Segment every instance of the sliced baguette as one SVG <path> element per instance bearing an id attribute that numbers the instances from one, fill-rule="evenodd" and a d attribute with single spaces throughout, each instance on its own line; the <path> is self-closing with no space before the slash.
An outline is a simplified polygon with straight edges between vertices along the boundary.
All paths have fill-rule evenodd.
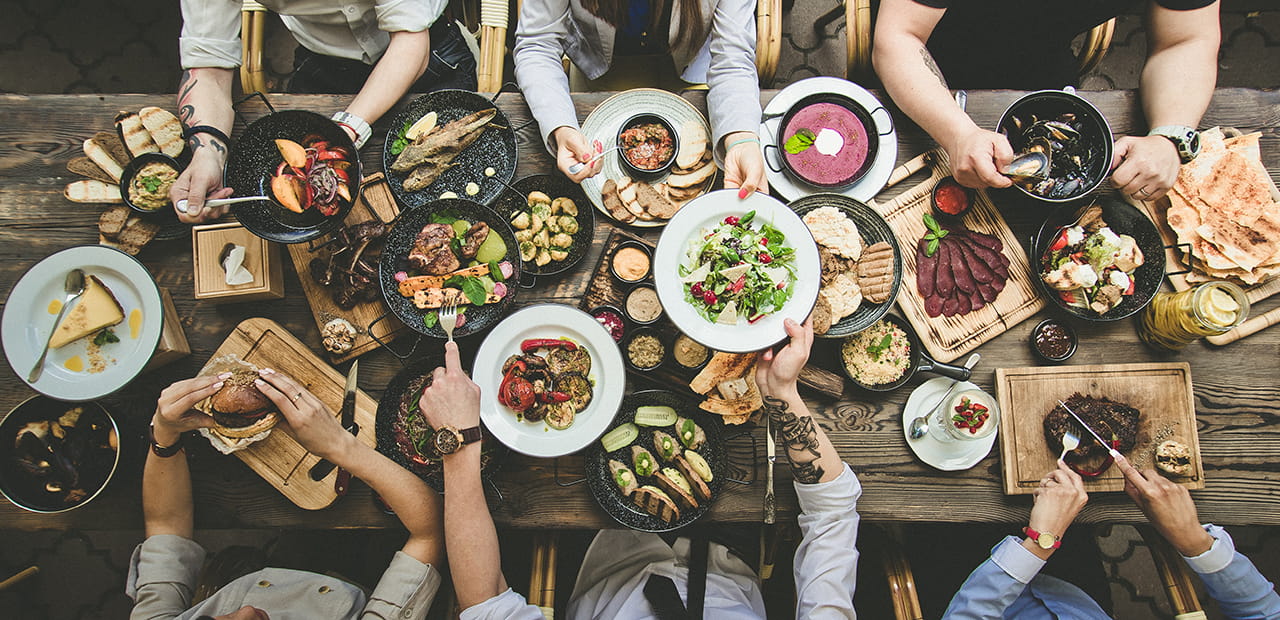
<path id="1" fill-rule="evenodd" d="M 95 164 L 107 174 L 112 182 L 119 182 L 123 171 L 122 165 L 104 144 L 95 137 L 85 140 L 82 147 L 85 154 L 91 162 Z"/>
<path id="2" fill-rule="evenodd" d="M 176 158 L 181 154 L 184 148 L 184 142 L 182 136 L 182 126 L 177 117 L 168 111 L 158 107 L 150 106 L 140 109 L 139 114 L 142 124 L 150 135 L 151 139 L 164 154 Z"/>
<path id="3" fill-rule="evenodd" d="M 132 159 L 120 138 L 117 132 L 113 132 L 101 131 L 94 134 L 91 139 L 106 150 L 116 162 L 121 162 L 126 163 Z"/>
<path id="4" fill-rule="evenodd" d="M 69 183 L 64 190 L 64 196 L 72 202 L 85 203 L 122 203 L 123 201 L 119 186 L 96 180 L 87 179 Z"/>
<path id="5" fill-rule="evenodd" d="M 161 150 L 152 139 L 150 134 L 143 125 L 140 116 L 135 112 L 122 111 L 115 117 L 115 123 L 121 138 L 130 154 L 133 157 L 152 152 L 158 152 Z"/>

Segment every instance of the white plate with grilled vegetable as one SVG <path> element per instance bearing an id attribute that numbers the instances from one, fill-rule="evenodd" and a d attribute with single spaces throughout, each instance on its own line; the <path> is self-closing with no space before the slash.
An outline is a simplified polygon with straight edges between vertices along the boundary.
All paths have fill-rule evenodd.
<path id="1" fill-rule="evenodd" d="M 662 532 L 685 527 L 705 514 L 721 493 L 728 471 L 721 435 L 721 421 L 697 408 L 696 403 L 668 391 L 653 390 L 634 393 L 626 397 L 608 432 L 586 452 L 585 471 L 589 487 L 602 509 L 622 525 L 639 531 Z"/>

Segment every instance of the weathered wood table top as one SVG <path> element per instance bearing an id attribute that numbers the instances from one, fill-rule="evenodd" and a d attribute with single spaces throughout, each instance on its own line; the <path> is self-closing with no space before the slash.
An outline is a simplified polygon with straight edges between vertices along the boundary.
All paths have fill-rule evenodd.
<path id="1" fill-rule="evenodd" d="M 1155 355 L 1139 342 L 1132 322 L 1078 326 L 1083 342 L 1071 365 L 1179 359 L 1191 363 L 1207 487 L 1194 493 L 1202 520 L 1228 524 L 1280 524 L 1280 329 L 1268 330 L 1222 348 L 1196 343 L 1174 358 Z M 102 207 L 68 203 L 60 192 L 73 177 L 64 166 L 93 132 L 111 129 L 116 111 L 154 105 L 173 108 L 173 97 L 133 95 L 4 96 L 0 101 L 0 288 L 7 291 L 29 266 L 58 249 L 97 242 L 96 221 Z M 193 300 L 191 244 L 186 239 L 152 244 L 139 257 L 162 286 L 170 288 L 193 352 L 190 357 L 140 377 L 107 401 L 123 422 L 126 457 L 107 491 L 84 508 L 61 515 L 39 515 L 0 503 L 0 528 L 140 529 L 140 480 L 146 426 L 161 388 L 194 374 L 240 320 L 261 315 L 279 322 L 320 353 L 320 338 L 294 270 L 286 268 L 286 298 L 275 302 L 214 305 Z M 865 485 L 858 507 L 865 519 L 902 521 L 1022 522 L 1030 510 L 1030 497 L 1005 497 L 1001 491 L 998 449 L 968 472 L 938 472 L 914 458 L 901 433 L 901 409 L 908 395 L 927 375 L 888 395 L 870 395 L 849 386 L 840 402 L 812 400 L 821 424 Z M 328 509 L 312 512 L 297 508 L 235 458 L 221 455 L 193 440 L 189 456 L 195 481 L 197 528 L 350 528 L 399 526 L 395 519 L 379 513 L 362 483 Z M 581 476 L 581 457 L 542 460 L 513 456 L 496 479 L 501 496 L 489 500 L 498 523 L 513 527 L 600 528 L 614 524 L 582 486 L 559 486 Z M 1280 92 L 1219 88 L 1201 125 L 1263 131 L 1262 154 L 1273 178 L 1280 178 Z M 1035 317 L 977 349 L 983 356 L 973 380 L 991 392 L 995 368 L 1035 365 L 1027 340 Z M 518 305 L 540 302 L 578 303 L 611 224 L 598 216 L 596 245 L 576 270 L 518 297 Z M 746 486 L 728 485 L 707 520 L 753 522 L 762 519 L 763 466 L 758 466 L 758 482 Z M 1145 131 L 1138 99 L 1132 91 L 1082 92 L 1104 112 L 1117 136 Z M 992 195 L 1020 238 L 1027 239 L 1043 217 L 1044 209 L 1010 190 Z M 1137 521 L 1143 518 L 1123 493 L 1094 494 L 1079 518 L 1087 522 Z M 991 128 L 1020 91 L 970 92 L 967 110 L 979 125 Z M 384 350 L 362 357 L 359 385 L 376 398 L 401 363 Z M 518 177 L 553 169 L 534 125 L 520 131 Z M 344 107 L 348 96 L 271 96 L 276 109 L 298 108 L 327 113 Z M 920 129 L 898 113 L 899 164 L 934 145 Z M 0 408 L 6 411 L 33 394 L 6 364 L 0 372 Z M 792 518 L 798 509 L 784 457 L 776 468 L 780 517 Z M 530 117 L 521 96 L 507 93 L 497 103 L 517 126 Z M 386 120 L 361 154 L 367 170 L 378 170 Z M 267 111 L 257 102 L 241 105 L 236 132 Z M 735 441 L 734 456 L 750 470 L 752 443 L 744 437 Z M 574 95 L 583 119 L 607 94 Z M 464 355 L 473 355 L 481 336 L 462 341 Z M 755 454 L 763 461 L 763 431 L 755 430 Z M 916 180 L 911 179 L 879 197 L 890 198 Z M 701 93 L 686 94 L 696 106 L 705 109 Z M 630 376 L 630 387 L 646 387 L 645 380 Z M 1255 313 L 1274 307 L 1273 300 L 1256 305 Z"/>

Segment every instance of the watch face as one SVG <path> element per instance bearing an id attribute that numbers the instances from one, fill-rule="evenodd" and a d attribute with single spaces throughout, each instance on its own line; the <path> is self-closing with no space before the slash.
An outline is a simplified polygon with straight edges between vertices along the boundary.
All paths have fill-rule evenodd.
<path id="1" fill-rule="evenodd" d="M 1044 549 L 1051 549 L 1056 541 L 1054 536 L 1049 533 L 1040 533 L 1036 541 L 1039 546 Z"/>
<path id="2" fill-rule="evenodd" d="M 440 429 L 434 435 L 434 441 L 437 451 L 441 454 L 451 454 L 457 450 L 460 442 L 457 434 L 450 429 Z"/>
<path id="3" fill-rule="evenodd" d="M 1193 156 L 1199 153 L 1200 149 L 1200 136 L 1199 132 L 1191 132 L 1189 141 L 1188 142 L 1188 147 L 1189 151 Z"/>

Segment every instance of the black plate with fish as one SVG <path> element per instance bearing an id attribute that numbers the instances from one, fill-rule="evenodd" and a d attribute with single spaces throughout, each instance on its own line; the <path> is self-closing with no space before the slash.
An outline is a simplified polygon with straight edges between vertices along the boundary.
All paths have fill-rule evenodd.
<path id="1" fill-rule="evenodd" d="M 443 463 L 431 448 L 431 430 L 417 408 L 417 400 L 429 382 L 433 370 L 444 365 L 443 354 L 433 353 L 404 367 L 387 385 L 379 402 L 376 417 L 376 442 L 378 451 L 420 477 L 437 492 L 444 492 Z M 508 450 L 485 430 L 482 442 L 482 477 L 488 478 L 497 469 Z"/>
<path id="2" fill-rule="evenodd" d="M 506 291 L 500 301 L 480 306 L 459 306 L 466 318 L 454 331 L 454 337 L 463 337 L 484 330 L 507 314 L 517 293 L 523 268 L 514 234 L 505 220 L 491 209 L 469 200 L 459 199 L 435 200 L 421 207 L 401 212 L 387 236 L 379 264 L 379 277 L 384 298 L 392 313 L 412 329 L 424 335 L 442 339 L 447 336 L 438 323 L 427 324 L 423 318 L 436 310 L 420 310 L 411 299 L 400 294 L 397 273 L 404 272 L 411 274 L 417 273 L 408 260 L 424 227 L 452 218 L 464 220 L 473 224 L 482 221 L 488 225 L 490 235 L 497 234 L 505 246 L 503 261 L 511 263 L 514 272 L 502 282 Z M 467 261 L 459 259 L 460 268 L 465 268 Z M 443 251 L 453 251 L 451 245 Z"/>
<path id="3" fill-rule="evenodd" d="M 383 166 L 391 192 L 404 210 L 416 208 L 438 199 L 444 192 L 451 192 L 457 197 L 488 205 L 503 192 L 505 183 L 509 183 L 514 176 L 518 151 L 515 133 L 507 117 L 499 109 L 488 127 L 478 139 L 454 158 L 450 167 L 424 189 L 407 192 L 403 184 L 410 173 L 393 171 L 392 167 L 401 153 L 393 153 L 394 148 L 406 129 L 432 111 L 437 112 L 437 123 L 433 132 L 438 132 L 448 123 L 473 113 L 497 108 L 492 101 L 471 91 L 446 89 L 425 94 L 415 99 L 396 115 L 387 134 L 383 151 Z M 467 193 L 467 183 L 476 183 L 480 190 L 472 196 Z M 491 168 L 495 174 L 487 175 L 486 170 Z"/>
<path id="4" fill-rule="evenodd" d="M 864 248 L 876 243 L 885 242 L 892 247 L 894 255 L 892 266 L 891 285 L 888 299 L 877 305 L 864 298 L 854 313 L 831 325 L 827 332 L 819 336 L 825 338 L 843 337 L 866 329 L 885 315 L 892 307 L 900 289 L 903 271 L 901 251 L 896 237 L 884 218 L 865 203 L 841 194 L 818 193 L 806 196 L 790 203 L 789 207 L 802 217 L 811 211 L 828 206 L 837 208 L 857 226 Z"/>
<path id="5" fill-rule="evenodd" d="M 639 445 L 648 450 L 658 461 L 660 467 L 667 464 L 657 455 L 652 437 L 653 431 L 658 430 L 674 435 L 673 426 L 661 427 L 639 427 L 639 437 L 629 445 L 607 454 L 599 440 L 594 441 L 587 450 L 585 456 L 585 476 L 592 494 L 601 508 L 620 524 L 635 530 L 649 532 L 662 532 L 680 529 L 701 518 L 719 498 L 729 473 L 725 448 L 722 439 L 722 422 L 718 417 L 700 410 L 694 402 L 668 391 L 650 390 L 638 392 L 625 396 L 609 430 L 634 421 L 637 407 L 653 405 L 673 407 L 678 415 L 694 420 L 706 433 L 707 443 L 697 450 L 710 467 L 713 477 L 707 484 L 711 492 L 711 501 L 699 501 L 698 507 L 691 510 L 681 509 L 678 518 L 669 523 L 647 512 L 622 495 L 609 469 L 608 460 L 618 460 L 632 467 L 631 445 Z M 636 477 L 641 486 L 653 484 L 652 477 Z"/>
<path id="6" fill-rule="evenodd" d="M 1108 177 L 1113 153 L 1113 134 L 1103 114 L 1089 102 L 1069 90 L 1046 90 L 1027 94 L 1010 105 L 997 123 L 997 131 L 1006 135 L 1015 154 L 1033 151 L 1048 152 L 1051 156 L 1048 179 L 1019 181 L 1014 185 L 1031 197 L 1050 202 L 1061 202 L 1073 199 L 1093 191 Z"/>
<path id="7" fill-rule="evenodd" d="M 1087 205 L 1069 204 L 1060 206 L 1044 221 L 1033 239 L 1029 254 L 1037 268 L 1033 277 L 1041 293 L 1065 312 L 1075 317 L 1092 322 L 1109 322 L 1127 318 L 1142 310 L 1151 301 L 1163 282 L 1166 268 L 1165 246 L 1153 222 L 1133 205 L 1108 197 Z M 1064 227 L 1074 224 L 1082 211 L 1094 204 L 1102 208 L 1102 219 L 1114 233 L 1132 237 L 1143 254 L 1143 264 L 1133 271 L 1134 294 L 1125 296 L 1105 314 L 1099 314 L 1092 310 L 1069 305 L 1061 299 L 1059 292 L 1050 288 L 1041 277 L 1045 272 L 1044 261 L 1050 245 Z"/>
<path id="8" fill-rule="evenodd" d="M 338 199 L 338 211 L 332 215 L 323 215 L 315 205 L 298 214 L 285 208 L 275 198 L 232 205 L 232 212 L 247 229 L 263 239 L 289 244 L 305 242 L 327 234 L 341 227 L 346 216 L 359 196 L 362 177 L 358 153 L 350 137 L 333 121 L 317 113 L 300 110 L 288 110 L 269 114 L 251 123 L 232 146 L 225 173 L 226 185 L 233 188 L 233 197 L 262 196 L 273 197 L 272 180 L 284 159 L 274 140 L 285 139 L 299 143 L 310 142 L 307 137 L 316 136 L 335 147 L 341 147 L 351 154 L 345 173 L 348 178 L 346 184 L 351 200 Z"/>
<path id="9" fill-rule="evenodd" d="M 100 494 L 112 477 L 119 463 L 119 434 L 114 420 L 104 407 L 95 402 L 67 403 L 43 396 L 34 396 L 19 404 L 0 423 L 0 493 L 16 505 L 30 511 L 44 513 L 64 512 L 84 505 Z"/>
<path id="10" fill-rule="evenodd" d="M 511 185 L 518 193 L 508 190 L 492 206 L 512 227 L 519 243 L 523 243 L 521 229 L 514 220 L 520 213 L 528 211 L 528 194 L 535 191 L 542 192 L 554 201 L 558 198 L 567 198 L 573 201 L 577 215 L 573 217 L 577 227 L 570 235 L 572 243 L 567 252 L 567 256 L 561 260 L 554 260 L 540 267 L 536 265 L 536 257 L 530 258 L 526 252 L 521 252 L 525 273 L 541 276 L 547 276 L 562 273 L 580 262 L 592 245 L 594 234 L 594 208 L 579 184 L 572 181 L 557 172 L 552 174 L 535 174 L 518 180 Z M 562 212 L 557 217 L 567 215 Z"/>

